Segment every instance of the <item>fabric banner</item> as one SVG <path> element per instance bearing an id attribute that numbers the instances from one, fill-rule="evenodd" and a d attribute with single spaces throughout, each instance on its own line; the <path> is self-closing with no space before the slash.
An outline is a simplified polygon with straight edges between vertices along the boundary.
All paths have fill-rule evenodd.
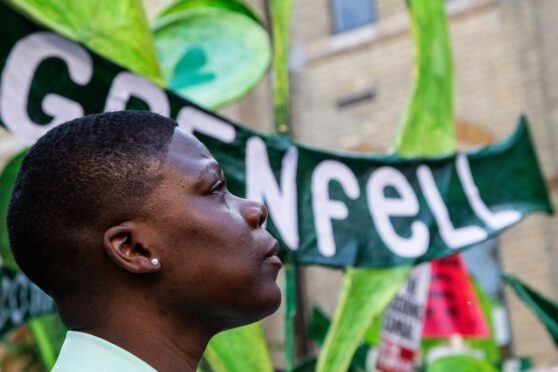
<path id="1" fill-rule="evenodd" d="M 26 322 L 28 318 L 37 316 L 55 311 L 54 301 L 33 283 L 22 273 L 0 268 L 0 337 L 10 330 Z"/>
<path id="2" fill-rule="evenodd" d="M 425 304 L 427 297 L 431 273 L 429 264 L 426 263 L 413 268 L 406 283 L 399 291 L 387 308 L 384 316 L 378 354 L 377 370 L 385 372 L 414 372 L 415 360 L 419 352 Z"/>
<path id="3" fill-rule="evenodd" d="M 555 302 L 528 286 L 513 275 L 507 274 L 503 276 L 504 281 L 511 287 L 516 294 L 538 318 L 546 328 L 556 347 L 558 347 L 558 303 Z"/>
<path id="4" fill-rule="evenodd" d="M 488 338 L 490 333 L 487 323 L 460 254 L 456 254 L 439 260 L 435 260 L 430 263 L 431 271 L 431 278 L 422 334 L 424 338 L 448 338 L 454 335 L 473 338 Z"/>
<path id="5" fill-rule="evenodd" d="M 300 264 L 315 264 L 338 267 L 390 267 L 417 263 L 445 256 L 490 238 L 521 220 L 526 214 L 536 211 L 552 212 L 550 203 L 525 120 L 521 119 L 515 133 L 500 143 L 453 156 L 425 159 L 405 159 L 394 156 L 361 155 L 321 150 L 293 143 L 287 136 L 259 134 L 207 111 L 90 52 L 83 46 L 42 28 L 0 4 L 0 107 L 1 123 L 24 143 L 31 144 L 41 135 L 54 126 L 84 114 L 125 109 L 150 110 L 175 119 L 183 130 L 196 133 L 224 168 L 230 190 L 235 194 L 264 202 L 269 210 L 268 230 L 281 242 L 283 254 L 290 251 L 293 259 Z"/>

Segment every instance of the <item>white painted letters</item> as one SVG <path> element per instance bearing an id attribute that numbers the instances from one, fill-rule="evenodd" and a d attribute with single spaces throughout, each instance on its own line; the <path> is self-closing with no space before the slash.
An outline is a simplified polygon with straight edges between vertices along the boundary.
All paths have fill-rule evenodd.
<path id="1" fill-rule="evenodd" d="M 336 251 L 334 235 L 331 222 L 332 219 L 342 220 L 347 218 L 349 213 L 347 207 L 343 202 L 329 199 L 329 183 L 334 180 L 339 182 L 347 196 L 354 200 L 358 198 L 360 194 L 359 186 L 356 178 L 351 170 L 344 164 L 340 162 L 331 160 L 327 160 L 320 163 L 315 169 L 312 175 L 311 187 L 312 197 L 312 207 L 319 251 L 326 257 L 330 257 L 334 255 Z"/>
<path id="2" fill-rule="evenodd" d="M 410 225 L 411 231 L 411 236 L 407 238 L 399 236 L 395 231 L 389 217 L 407 217 L 416 216 L 419 211 L 419 205 L 416 195 L 403 174 L 393 167 L 382 167 L 373 172 L 367 183 L 367 190 L 368 206 L 375 223 L 378 233 L 390 250 L 401 257 L 411 258 L 420 256 L 427 252 L 429 241 L 429 232 L 427 227 L 423 222 L 415 221 Z M 399 198 L 387 198 L 384 193 L 385 188 L 390 186 L 396 189 L 400 196 Z"/>
<path id="3" fill-rule="evenodd" d="M 446 245 L 450 248 L 457 249 L 475 243 L 479 242 L 487 238 L 487 233 L 482 228 L 473 225 L 459 228 L 455 228 L 451 222 L 447 208 L 438 190 L 431 170 L 425 165 L 420 165 L 417 170 L 417 174 L 420 185 L 427 202 L 438 225 L 439 231 L 442 238 Z"/>
<path id="4" fill-rule="evenodd" d="M 70 78 L 77 84 L 84 85 L 90 81 L 93 71 L 93 66 L 90 54 L 81 46 L 52 33 L 46 32 L 36 32 L 22 39 L 15 45 L 8 58 L 1 76 L 0 99 L 0 110 L 3 122 L 16 137 L 26 144 L 31 145 L 41 136 L 52 128 L 64 122 L 83 115 L 83 108 L 79 103 L 53 93 L 46 95 L 42 103 L 43 112 L 53 117 L 49 125 L 38 125 L 31 120 L 27 113 L 27 102 L 34 74 L 37 68 L 45 59 L 54 57 L 62 59 L 67 65 Z"/>
<path id="5" fill-rule="evenodd" d="M 468 200 L 474 212 L 486 225 L 495 230 L 501 229 L 517 222 L 521 219 L 521 213 L 514 210 L 507 210 L 496 212 L 491 212 L 482 200 L 478 189 L 474 182 L 466 155 L 462 154 L 458 154 L 456 158 L 456 168 L 464 190 Z"/>
<path id="6" fill-rule="evenodd" d="M 269 209 L 269 213 L 283 240 L 290 249 L 294 250 L 298 248 L 299 239 L 297 211 L 297 200 L 296 177 L 298 154 L 296 147 L 290 147 L 282 159 L 281 172 L 281 187 L 279 188 L 269 162 L 266 146 L 263 140 L 257 137 L 252 137 L 246 143 L 246 194 L 248 199 L 265 203 Z"/>
<path id="7" fill-rule="evenodd" d="M 162 89 L 156 86 L 144 78 L 133 74 L 129 72 L 120 72 L 114 79 L 107 97 L 104 112 L 125 110 L 128 102 L 132 96 L 134 96 L 144 101 L 149 107 L 151 111 L 166 117 L 170 116 L 170 109 L 168 99 L 166 95 Z"/>
<path id="8" fill-rule="evenodd" d="M 216 139 L 224 143 L 233 143 L 236 137 L 236 131 L 234 127 L 228 123 L 193 107 L 183 107 L 177 116 L 177 121 L 182 129 L 191 134 L 195 131 Z"/>

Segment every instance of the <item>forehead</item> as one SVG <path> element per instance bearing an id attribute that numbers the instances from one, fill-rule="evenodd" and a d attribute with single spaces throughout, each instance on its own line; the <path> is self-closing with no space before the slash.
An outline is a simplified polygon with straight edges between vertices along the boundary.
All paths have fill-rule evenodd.
<path id="1" fill-rule="evenodd" d="M 167 169 L 173 173 L 177 172 L 183 176 L 192 179 L 193 181 L 202 176 L 204 172 L 210 169 L 218 168 L 218 164 L 214 158 L 204 145 L 196 138 L 192 135 L 185 132 L 179 128 L 177 128 L 169 145 L 166 164 Z"/>

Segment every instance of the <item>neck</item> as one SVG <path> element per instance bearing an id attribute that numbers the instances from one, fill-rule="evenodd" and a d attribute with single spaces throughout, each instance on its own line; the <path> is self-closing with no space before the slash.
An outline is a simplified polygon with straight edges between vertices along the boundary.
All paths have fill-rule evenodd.
<path id="1" fill-rule="evenodd" d="M 73 327 L 73 330 L 85 332 L 104 339 L 130 352 L 160 372 L 175 371 L 195 372 L 198 364 L 210 339 L 214 333 L 206 327 L 201 326 L 200 322 L 173 319 L 169 314 L 162 311 L 146 311 L 150 305 L 131 301 L 132 305 L 111 306 L 110 308 L 119 310 L 103 314 L 102 320 L 92 322 L 88 325 Z"/>

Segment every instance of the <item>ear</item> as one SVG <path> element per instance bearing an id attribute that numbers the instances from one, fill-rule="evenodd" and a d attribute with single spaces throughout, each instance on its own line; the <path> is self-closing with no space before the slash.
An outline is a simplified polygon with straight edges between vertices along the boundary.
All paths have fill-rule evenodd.
<path id="1" fill-rule="evenodd" d="M 115 264 L 128 271 L 134 273 L 150 273 L 157 272 L 161 269 L 161 265 L 157 256 L 145 243 L 141 241 L 140 233 L 141 227 L 136 223 L 130 221 L 111 227 L 105 231 L 103 244 L 105 251 Z M 156 265 L 152 263 L 156 261 Z"/>

